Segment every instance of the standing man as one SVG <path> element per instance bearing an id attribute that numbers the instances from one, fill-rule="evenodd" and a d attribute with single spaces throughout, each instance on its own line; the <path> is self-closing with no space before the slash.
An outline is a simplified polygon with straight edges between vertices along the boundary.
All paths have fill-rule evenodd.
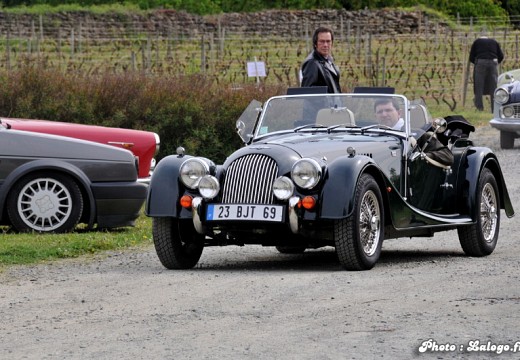
<path id="1" fill-rule="evenodd" d="M 340 73 L 332 58 L 331 53 L 333 45 L 333 34 L 331 29 L 324 27 L 320 27 L 313 33 L 313 47 L 314 49 L 304 61 L 302 65 L 302 76 L 301 87 L 323 86 L 327 86 L 328 90 L 328 93 L 340 93 L 341 89 L 339 83 Z"/>
<path id="2" fill-rule="evenodd" d="M 482 97 L 485 95 L 490 95 L 491 101 L 491 112 L 493 112 L 494 100 L 494 91 L 497 87 L 498 69 L 498 65 L 503 61 L 504 57 L 503 53 L 499 44 L 496 40 L 485 36 L 481 36 L 473 42 L 470 51 L 469 61 L 474 64 L 473 78 L 474 76 L 474 103 L 478 111 L 483 111 L 483 104 Z"/>

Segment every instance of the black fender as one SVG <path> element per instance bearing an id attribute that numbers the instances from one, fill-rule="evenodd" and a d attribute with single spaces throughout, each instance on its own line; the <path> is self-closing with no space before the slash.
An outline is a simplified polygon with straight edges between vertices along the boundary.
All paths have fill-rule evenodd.
<path id="1" fill-rule="evenodd" d="M 145 209 L 145 215 L 153 217 L 178 217 L 179 209 L 179 202 L 180 194 L 184 191 L 181 187 L 179 176 L 179 168 L 184 161 L 192 157 L 187 155 L 182 156 L 174 155 L 170 155 L 160 160 L 155 168 L 150 181 Z"/>
<path id="2" fill-rule="evenodd" d="M 353 210 L 353 201 L 355 194 L 356 186 L 359 176 L 370 168 L 371 173 L 376 174 L 376 181 L 379 180 L 377 174 L 381 172 L 375 169 L 376 167 L 374 162 L 370 157 L 357 155 L 353 157 L 344 157 L 336 160 L 328 166 L 324 178 L 324 185 L 320 195 L 321 201 L 320 206 L 320 217 L 327 219 L 340 219 L 348 217 Z"/>
<path id="3" fill-rule="evenodd" d="M 88 214 L 88 226 L 90 229 L 94 225 L 95 219 L 95 215 L 97 211 L 96 204 L 91 188 L 91 181 L 83 171 L 70 163 L 59 160 L 51 159 L 41 159 L 26 163 L 25 163 L 17 168 L 8 175 L 0 187 L 0 210 L 0 219 L 3 219 L 5 206 L 4 207 L 8 194 L 13 186 L 19 179 L 28 174 L 38 171 L 57 171 L 68 175 L 75 179 L 87 196 L 89 203 L 90 214 Z"/>
<path id="4" fill-rule="evenodd" d="M 489 148 L 481 147 L 473 147 L 468 151 L 466 159 L 467 159 L 466 175 L 465 180 L 467 186 L 468 192 L 463 194 L 463 200 L 466 205 L 468 213 L 475 222 L 478 218 L 480 210 L 480 206 L 477 202 L 477 193 L 479 180 L 482 169 L 487 168 L 492 172 L 496 180 L 499 190 L 500 206 L 505 212 L 508 217 L 514 216 L 514 211 L 505 182 L 503 174 L 496 155 Z"/>

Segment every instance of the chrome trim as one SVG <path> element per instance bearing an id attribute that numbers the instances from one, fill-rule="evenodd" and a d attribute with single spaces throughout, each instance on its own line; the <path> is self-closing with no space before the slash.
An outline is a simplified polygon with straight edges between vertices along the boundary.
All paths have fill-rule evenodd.
<path id="1" fill-rule="evenodd" d="M 138 178 L 137 181 L 139 183 L 145 184 L 146 185 L 150 185 L 151 180 L 151 176 L 143 178 Z"/>
<path id="2" fill-rule="evenodd" d="M 296 209 L 298 204 L 300 200 L 300 198 L 296 196 L 294 196 L 289 199 L 288 210 L 288 215 L 290 228 L 293 233 L 296 234 L 298 233 L 299 227 L 298 215 Z"/>
<path id="3" fill-rule="evenodd" d="M 194 197 L 192 201 L 192 214 L 193 224 L 196 231 L 200 234 L 205 234 L 204 227 L 201 221 L 200 217 L 199 212 L 203 199 L 200 197 Z"/>
<path id="4" fill-rule="evenodd" d="M 274 204 L 273 184 L 278 175 L 278 168 L 276 162 L 271 157 L 261 154 L 248 154 L 233 161 L 227 169 L 222 189 L 222 202 L 233 204 L 241 203 L 246 204 Z"/>

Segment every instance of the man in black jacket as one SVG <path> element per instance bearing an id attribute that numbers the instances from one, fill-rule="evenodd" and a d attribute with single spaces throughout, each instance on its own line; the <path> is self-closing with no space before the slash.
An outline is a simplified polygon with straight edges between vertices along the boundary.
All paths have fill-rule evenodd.
<path id="1" fill-rule="evenodd" d="M 493 99 L 494 91 L 497 87 L 498 69 L 498 65 L 504 60 L 504 55 L 498 42 L 494 39 L 483 36 L 481 36 L 474 41 L 471 47 L 469 59 L 474 65 L 474 102 L 477 110 L 482 111 L 483 109 L 483 103 L 482 99 L 484 95 L 490 95 L 491 101 L 491 112 L 493 112 L 494 97 Z"/>
<path id="2" fill-rule="evenodd" d="M 313 45 L 314 49 L 304 61 L 302 65 L 302 76 L 301 87 L 323 86 L 327 86 L 328 90 L 328 93 L 340 93 L 341 89 L 339 83 L 340 74 L 339 70 L 333 61 L 331 54 L 333 43 L 333 34 L 331 29 L 324 27 L 320 27 L 315 30 L 313 37 Z"/>

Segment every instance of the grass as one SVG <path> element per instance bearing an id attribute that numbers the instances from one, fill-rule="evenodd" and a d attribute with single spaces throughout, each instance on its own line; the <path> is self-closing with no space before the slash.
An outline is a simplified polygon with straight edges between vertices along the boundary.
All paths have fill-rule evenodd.
<path id="1" fill-rule="evenodd" d="M 26 265 L 67 258 L 74 258 L 110 250 L 116 250 L 125 248 L 146 246 L 152 244 L 151 219 L 142 214 L 136 221 L 136 226 L 108 231 L 84 231 L 79 229 L 75 232 L 64 234 L 40 234 L 36 233 L 22 234 L 11 232 L 5 228 L 0 228 L 4 232 L 0 237 L 0 272 L 8 266 L 15 265 Z"/>

